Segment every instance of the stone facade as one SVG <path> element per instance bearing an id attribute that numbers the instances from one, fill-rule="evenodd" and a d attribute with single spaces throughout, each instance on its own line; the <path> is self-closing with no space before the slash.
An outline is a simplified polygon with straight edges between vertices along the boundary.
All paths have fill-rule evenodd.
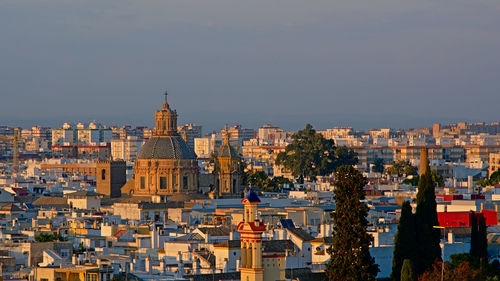
<path id="1" fill-rule="evenodd" d="M 161 201 L 166 201 L 167 195 L 180 194 L 178 193 L 190 194 L 198 192 L 198 165 L 195 154 L 192 148 L 187 145 L 185 141 L 177 132 L 177 112 L 171 109 L 167 101 L 167 96 L 165 93 L 165 101 L 162 108 L 155 113 L 156 125 L 152 136 L 143 146 L 135 163 L 135 177 L 134 188 L 131 194 L 138 195 L 160 196 Z"/>

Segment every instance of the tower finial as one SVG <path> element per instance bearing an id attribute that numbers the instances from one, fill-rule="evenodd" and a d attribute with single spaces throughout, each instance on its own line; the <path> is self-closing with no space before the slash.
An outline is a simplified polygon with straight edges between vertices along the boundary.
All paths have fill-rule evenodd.
<path id="1" fill-rule="evenodd" d="M 225 143 L 229 143 L 229 131 L 227 123 L 224 128 L 224 135 L 223 133 L 224 141 Z"/>
<path id="2" fill-rule="evenodd" d="M 165 96 L 164 106 L 162 107 L 166 108 L 170 108 L 169 107 L 167 99 L 168 93 L 166 89 L 164 94 Z"/>

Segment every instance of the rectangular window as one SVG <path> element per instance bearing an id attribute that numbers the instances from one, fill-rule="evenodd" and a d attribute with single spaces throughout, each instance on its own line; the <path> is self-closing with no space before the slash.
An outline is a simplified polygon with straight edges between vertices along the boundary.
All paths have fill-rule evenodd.
<path id="1" fill-rule="evenodd" d="M 185 176 L 183 178 L 183 188 L 186 189 L 188 188 L 188 178 L 189 177 Z"/>
<path id="2" fill-rule="evenodd" d="M 165 177 L 160 177 L 160 184 L 159 188 L 162 189 L 167 189 L 167 178 Z"/>
<path id="3" fill-rule="evenodd" d="M 143 189 L 145 188 L 145 178 L 146 177 L 142 176 L 140 178 L 140 188 Z"/>
<path id="4" fill-rule="evenodd" d="M 105 180 L 106 178 L 106 170 L 104 169 L 102 169 L 102 180 Z"/>

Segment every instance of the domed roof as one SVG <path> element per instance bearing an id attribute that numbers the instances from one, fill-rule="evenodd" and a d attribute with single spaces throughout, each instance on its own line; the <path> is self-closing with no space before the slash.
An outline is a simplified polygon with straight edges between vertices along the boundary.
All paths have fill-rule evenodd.
<path id="1" fill-rule="evenodd" d="M 197 157 L 193 150 L 190 148 L 182 138 L 183 137 L 176 135 L 178 136 L 169 136 L 153 137 L 148 140 L 142 147 L 140 153 L 139 151 L 138 159 L 196 159 Z"/>
<path id="2" fill-rule="evenodd" d="M 218 148 L 218 157 L 229 157 L 234 158 L 238 157 L 238 154 L 234 148 L 227 142 L 226 142 Z"/>

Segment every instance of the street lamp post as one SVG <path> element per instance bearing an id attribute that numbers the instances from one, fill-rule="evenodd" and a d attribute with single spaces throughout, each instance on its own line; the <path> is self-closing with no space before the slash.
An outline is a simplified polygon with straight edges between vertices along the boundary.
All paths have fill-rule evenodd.
<path id="1" fill-rule="evenodd" d="M 442 266 L 441 277 L 441 281 L 444 281 L 444 254 L 445 242 L 445 238 L 444 236 L 446 231 L 443 231 L 442 240 L 443 245 L 442 248 Z M 445 229 L 445 227 L 439 226 L 433 226 L 433 228 L 438 229 Z"/>

